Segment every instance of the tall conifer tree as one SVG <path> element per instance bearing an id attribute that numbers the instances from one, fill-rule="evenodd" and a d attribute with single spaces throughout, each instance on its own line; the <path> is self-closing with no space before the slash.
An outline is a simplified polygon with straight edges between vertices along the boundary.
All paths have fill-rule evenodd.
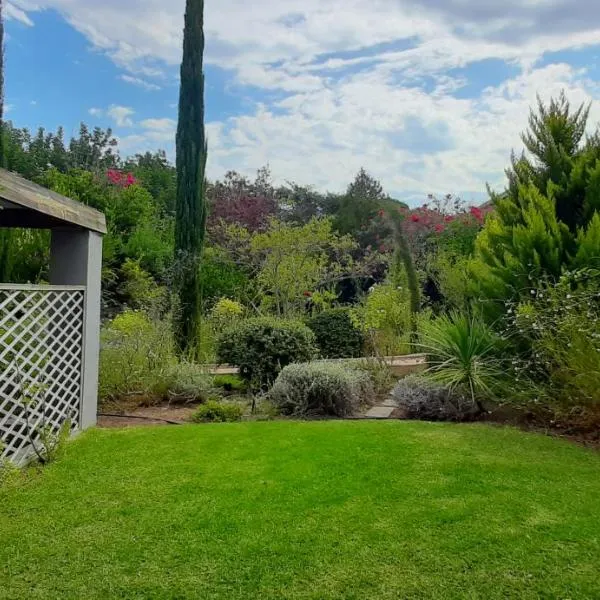
<path id="1" fill-rule="evenodd" d="M 201 255 L 205 234 L 207 211 L 205 195 L 205 171 L 207 152 L 204 124 L 204 86 L 203 63 L 204 41 L 203 22 L 204 0 L 186 0 L 183 52 L 180 87 L 179 116 L 176 147 L 177 193 L 175 240 L 176 263 L 178 267 L 178 282 L 179 308 L 174 329 L 180 352 L 196 355 L 199 341 L 200 309 L 200 279 L 199 272 Z"/>

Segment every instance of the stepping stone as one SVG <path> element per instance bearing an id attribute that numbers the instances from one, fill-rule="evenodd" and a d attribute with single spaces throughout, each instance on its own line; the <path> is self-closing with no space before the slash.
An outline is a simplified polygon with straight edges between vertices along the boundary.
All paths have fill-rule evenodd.
<path id="1" fill-rule="evenodd" d="M 390 398 L 389 398 L 382 403 L 381 406 L 386 407 L 398 408 L 398 404 L 397 403 L 394 399 Z"/>
<path id="2" fill-rule="evenodd" d="M 384 406 L 375 406 L 368 411 L 365 415 L 365 418 L 378 419 L 385 419 L 390 418 L 391 414 L 392 414 L 396 407 Z"/>

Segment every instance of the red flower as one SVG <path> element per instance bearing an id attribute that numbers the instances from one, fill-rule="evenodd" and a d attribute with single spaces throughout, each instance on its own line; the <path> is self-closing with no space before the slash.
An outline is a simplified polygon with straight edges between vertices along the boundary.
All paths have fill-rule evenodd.
<path id="1" fill-rule="evenodd" d="M 435 227 L 435 231 L 439 233 L 443 232 L 444 230 L 444 225 L 442 224 L 437 224 Z"/>
<path id="2" fill-rule="evenodd" d="M 132 173 L 128 173 L 126 179 L 125 185 L 128 186 L 130 186 L 136 184 L 136 180 L 133 174 Z"/>
<path id="3" fill-rule="evenodd" d="M 120 182 L 121 178 L 121 174 L 117 170 L 113 169 L 109 169 L 107 172 L 107 177 L 110 182 L 114 184 L 118 184 Z"/>
<path id="4" fill-rule="evenodd" d="M 447 223 L 453 222 L 454 218 L 452 215 L 448 215 L 444 217 L 444 221 Z"/>
<path id="5" fill-rule="evenodd" d="M 471 207 L 470 208 L 470 214 L 474 217 L 479 221 L 483 221 L 483 213 L 481 209 L 477 207 L 473 206 Z"/>
<path id="6" fill-rule="evenodd" d="M 411 221 L 416 223 L 420 221 L 420 219 L 419 215 L 415 214 L 412 214 L 411 217 Z"/>

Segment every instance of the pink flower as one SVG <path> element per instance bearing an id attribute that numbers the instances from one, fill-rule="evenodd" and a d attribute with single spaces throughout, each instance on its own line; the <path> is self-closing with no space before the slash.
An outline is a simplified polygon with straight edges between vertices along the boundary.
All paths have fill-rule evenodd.
<path id="1" fill-rule="evenodd" d="M 452 222 L 454 219 L 455 218 L 451 215 L 447 215 L 444 217 L 444 221 L 447 223 Z"/>
<path id="2" fill-rule="evenodd" d="M 435 227 L 435 231 L 439 233 L 443 232 L 444 230 L 444 225 L 442 224 L 437 224 Z"/>
<path id="3" fill-rule="evenodd" d="M 483 221 L 483 213 L 481 209 L 477 207 L 473 206 L 471 207 L 470 208 L 470 214 L 474 217 L 479 221 Z"/>

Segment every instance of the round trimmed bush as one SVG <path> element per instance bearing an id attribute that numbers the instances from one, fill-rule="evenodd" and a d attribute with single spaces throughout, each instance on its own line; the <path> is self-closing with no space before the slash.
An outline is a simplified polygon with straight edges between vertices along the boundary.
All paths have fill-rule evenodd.
<path id="1" fill-rule="evenodd" d="M 468 421 L 473 420 L 477 413 L 474 404 L 457 391 L 454 391 L 439 383 L 417 375 L 410 375 L 398 382 L 392 393 L 393 398 L 408 419 L 431 421 Z"/>
<path id="2" fill-rule="evenodd" d="M 266 389 L 273 383 L 282 369 L 292 363 L 309 361 L 317 356 L 318 352 L 313 332 L 305 325 L 296 321 L 286 321 L 269 318 L 256 318 L 240 322 L 224 332 L 217 341 L 217 358 L 220 364 L 228 363 L 239 367 L 241 376 L 256 389 Z"/>
<path id="3" fill-rule="evenodd" d="M 337 308 L 324 311 L 312 318 L 307 323 L 308 327 L 314 332 L 318 346 L 323 357 L 332 359 L 339 358 L 355 358 L 361 356 L 364 340 L 363 334 L 353 323 L 348 310 L 344 308 Z"/>
<path id="4" fill-rule="evenodd" d="M 283 414 L 295 416 L 330 415 L 341 417 L 350 415 L 357 411 L 361 404 L 371 400 L 374 395 L 373 385 L 369 374 L 361 369 L 341 363 L 314 362 L 305 364 L 292 364 L 283 369 L 269 393 L 269 398 L 280 410 Z"/>

